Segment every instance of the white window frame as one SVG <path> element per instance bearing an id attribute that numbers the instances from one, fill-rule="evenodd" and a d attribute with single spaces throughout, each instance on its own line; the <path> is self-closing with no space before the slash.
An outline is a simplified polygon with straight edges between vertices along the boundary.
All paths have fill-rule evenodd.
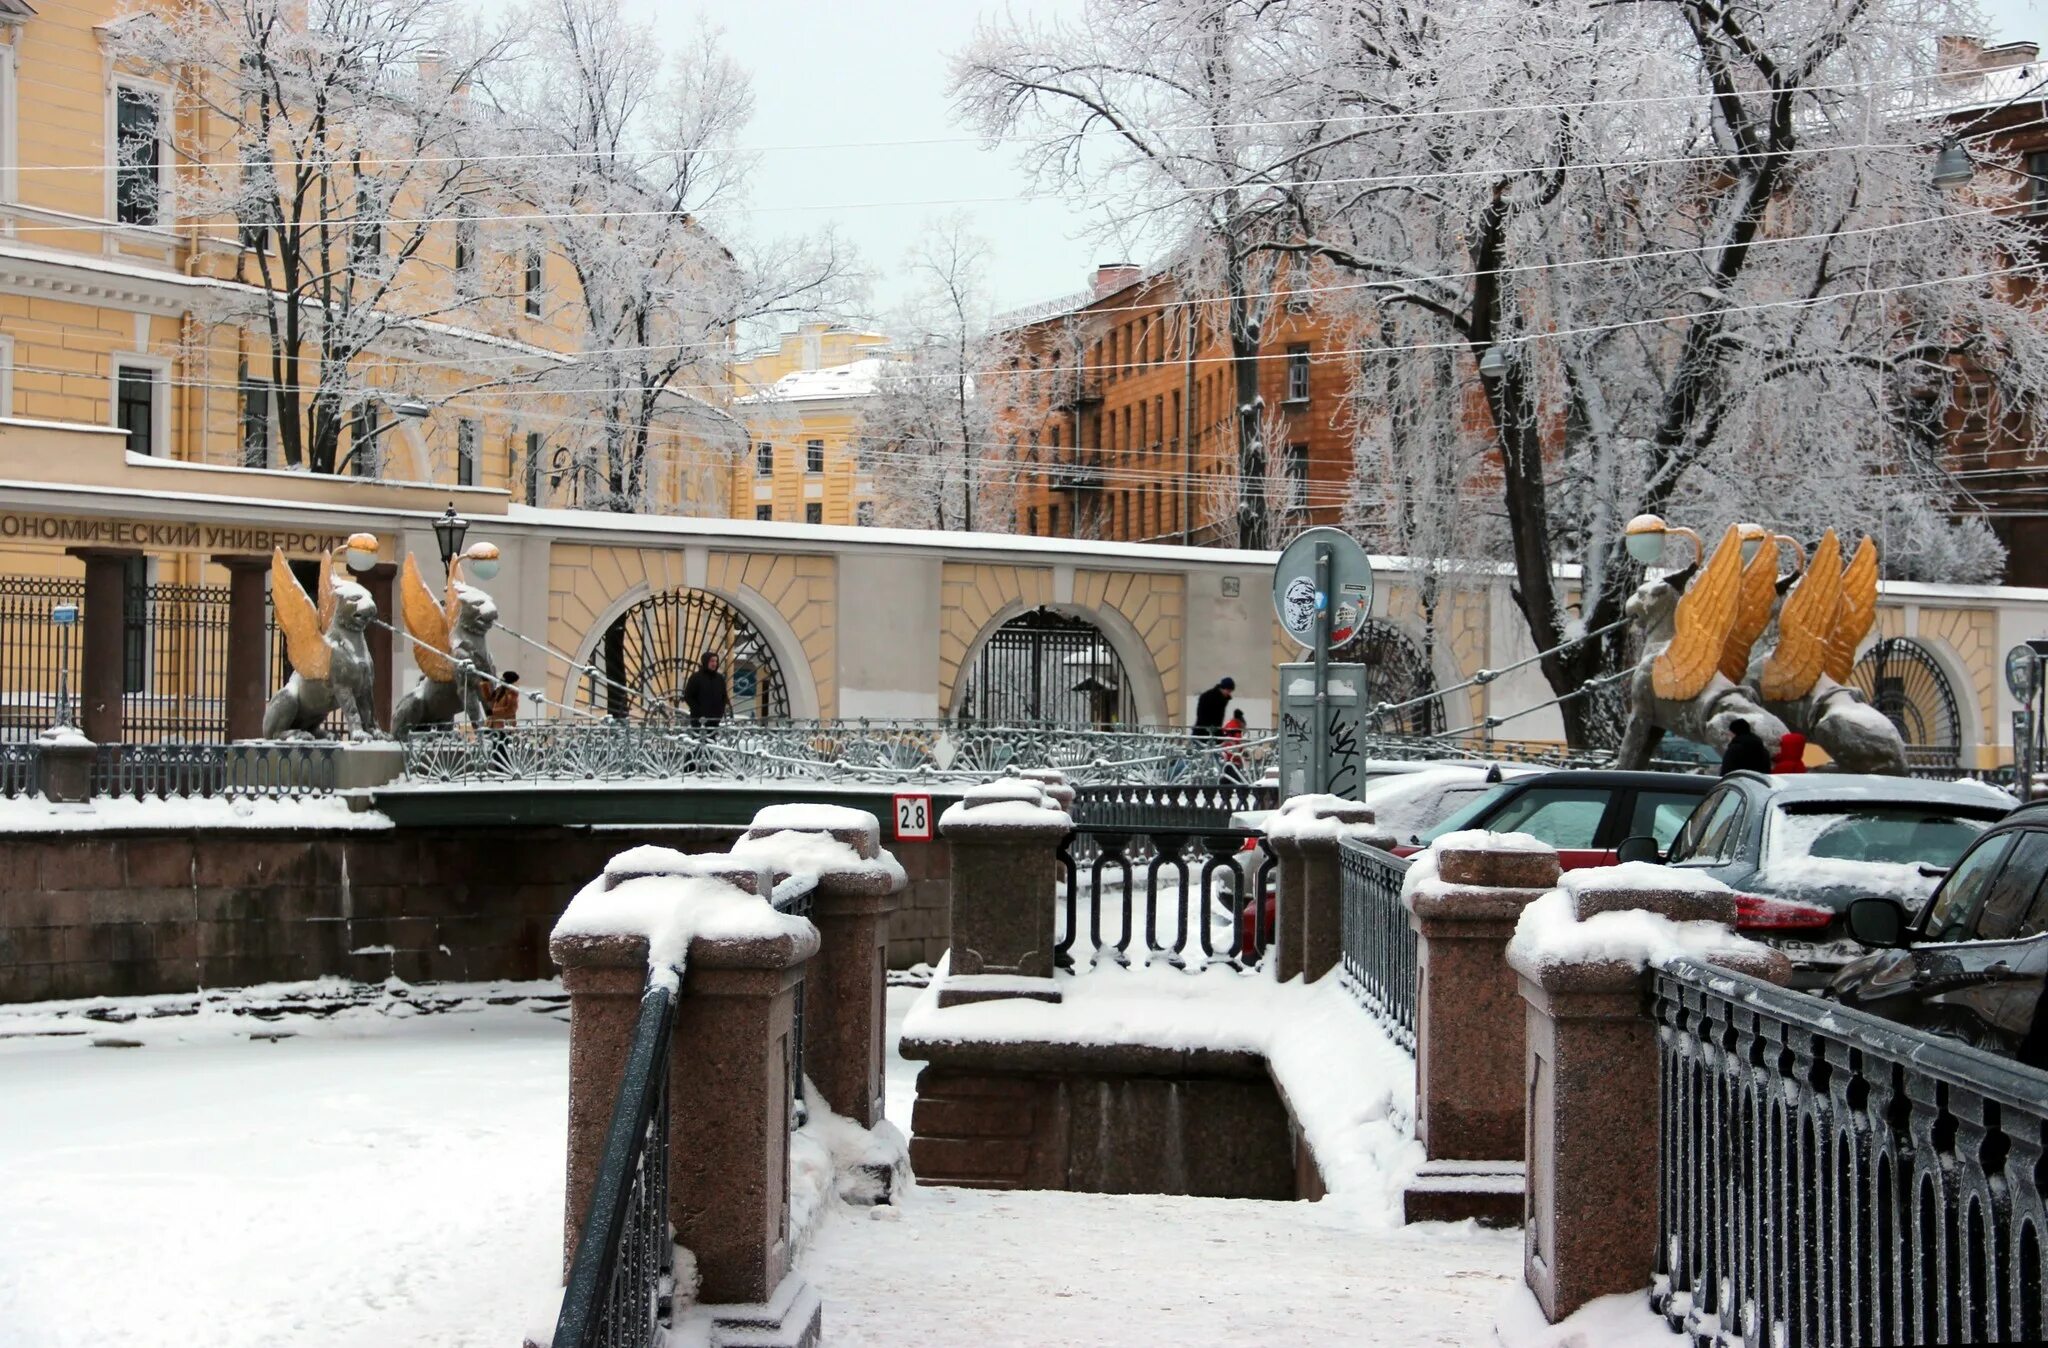
<path id="1" fill-rule="evenodd" d="M 522 249 L 519 260 L 521 271 L 521 315 L 531 320 L 545 317 L 546 277 L 546 263 L 547 251 L 544 241 L 535 237 L 529 237 Z"/>
<path id="2" fill-rule="evenodd" d="M 175 104 L 170 86 L 155 81 L 122 75 L 111 80 L 105 100 L 104 138 L 107 166 L 104 200 L 105 219 L 122 229 L 153 236 L 169 230 L 176 220 L 175 179 Z M 118 220 L 119 144 L 118 117 L 119 96 L 122 89 L 147 94 L 157 99 L 160 111 L 159 130 L 158 194 L 159 218 L 155 224 L 123 224 Z"/>
<path id="3" fill-rule="evenodd" d="M 481 486 L 482 473 L 483 427 L 480 419 L 465 417 L 457 421 L 455 442 L 455 486 Z M 468 481 L 464 475 L 465 461 L 469 468 Z"/>
<path id="4" fill-rule="evenodd" d="M 119 430 L 120 374 L 123 368 L 148 369 L 155 375 L 156 395 L 152 402 L 151 439 L 157 450 L 148 456 L 155 459 L 170 459 L 174 457 L 170 432 L 171 426 L 170 411 L 172 362 L 167 358 L 139 352 L 115 352 L 111 358 L 109 385 L 109 426 Z"/>

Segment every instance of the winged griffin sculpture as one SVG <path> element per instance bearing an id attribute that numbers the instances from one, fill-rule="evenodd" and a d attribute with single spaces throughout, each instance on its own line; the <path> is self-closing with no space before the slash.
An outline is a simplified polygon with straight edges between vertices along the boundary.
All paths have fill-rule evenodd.
<path id="1" fill-rule="evenodd" d="M 1627 611 L 1643 631 L 1644 653 L 1631 680 L 1631 711 L 1616 766 L 1644 767 L 1661 736 L 1669 731 L 1725 750 L 1732 719 L 1743 718 L 1773 752 L 1787 729 L 1798 730 L 1848 771 L 1905 774 L 1907 768 L 1903 743 L 1896 728 L 1843 683 L 1876 616 L 1877 557 L 1874 542 L 1865 537 L 1845 568 L 1839 539 L 1831 529 L 1792 577 L 1778 578 L 1779 542 L 1755 526 L 1732 526 L 1688 585 L 1686 573 L 1647 580 L 1628 601 Z M 1765 543 L 1746 564 L 1741 556 L 1745 530 Z M 1775 623 L 1775 637 L 1765 650 L 1757 649 Z"/>
<path id="2" fill-rule="evenodd" d="M 315 734 L 333 709 L 340 707 L 350 736 L 363 737 L 376 733 L 373 699 L 374 673 L 365 633 L 378 610 L 368 591 L 339 573 L 339 556 L 352 549 L 374 551 L 378 543 L 373 535 L 357 534 L 321 561 L 317 601 L 306 593 L 279 549 L 273 552 L 271 598 L 293 673 L 267 704 L 262 723 L 262 736 L 269 739 Z"/>
<path id="3" fill-rule="evenodd" d="M 393 733 L 402 738 L 419 728 L 449 726 L 460 712 L 473 727 L 484 721 L 482 694 L 487 680 L 498 673 L 487 646 L 489 631 L 499 616 L 491 595 L 461 581 L 461 557 L 453 561 L 443 597 L 438 603 L 422 580 L 413 557 L 409 554 L 401 572 L 401 604 L 420 678 L 394 709 Z"/>

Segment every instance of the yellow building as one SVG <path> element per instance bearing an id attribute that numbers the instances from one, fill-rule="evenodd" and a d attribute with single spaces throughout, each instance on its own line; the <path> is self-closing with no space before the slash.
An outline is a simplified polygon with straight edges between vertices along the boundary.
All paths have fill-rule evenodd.
<path id="1" fill-rule="evenodd" d="M 729 495 L 731 515 L 737 518 L 834 525 L 871 523 L 873 484 L 859 457 L 862 414 L 884 362 L 897 359 L 883 334 L 824 323 L 808 323 L 781 338 L 776 348 L 741 358 L 734 367 L 735 408 L 752 438 L 750 453 L 733 473 Z"/>

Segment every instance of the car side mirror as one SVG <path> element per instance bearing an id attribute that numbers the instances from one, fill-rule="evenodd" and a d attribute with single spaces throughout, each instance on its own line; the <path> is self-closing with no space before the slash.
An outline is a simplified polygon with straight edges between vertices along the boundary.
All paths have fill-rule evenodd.
<path id="1" fill-rule="evenodd" d="M 1853 938 L 1863 945 L 1880 949 L 1900 948 L 1908 943 L 1905 912 L 1895 901 L 1882 898 L 1860 898 L 1851 902 L 1846 911 L 1847 926 Z"/>
<path id="2" fill-rule="evenodd" d="M 1617 860 L 1621 863 L 1644 861 L 1661 864 L 1663 857 L 1654 836 L 1639 835 L 1625 839 L 1617 850 Z"/>

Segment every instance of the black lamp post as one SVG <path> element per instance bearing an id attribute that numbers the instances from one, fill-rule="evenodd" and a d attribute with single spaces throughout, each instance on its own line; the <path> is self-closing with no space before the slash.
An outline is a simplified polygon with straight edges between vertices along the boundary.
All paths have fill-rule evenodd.
<path id="1" fill-rule="evenodd" d="M 445 573 L 451 568 L 453 560 L 461 551 L 469 522 L 457 514 L 451 502 L 442 515 L 433 524 Z"/>

